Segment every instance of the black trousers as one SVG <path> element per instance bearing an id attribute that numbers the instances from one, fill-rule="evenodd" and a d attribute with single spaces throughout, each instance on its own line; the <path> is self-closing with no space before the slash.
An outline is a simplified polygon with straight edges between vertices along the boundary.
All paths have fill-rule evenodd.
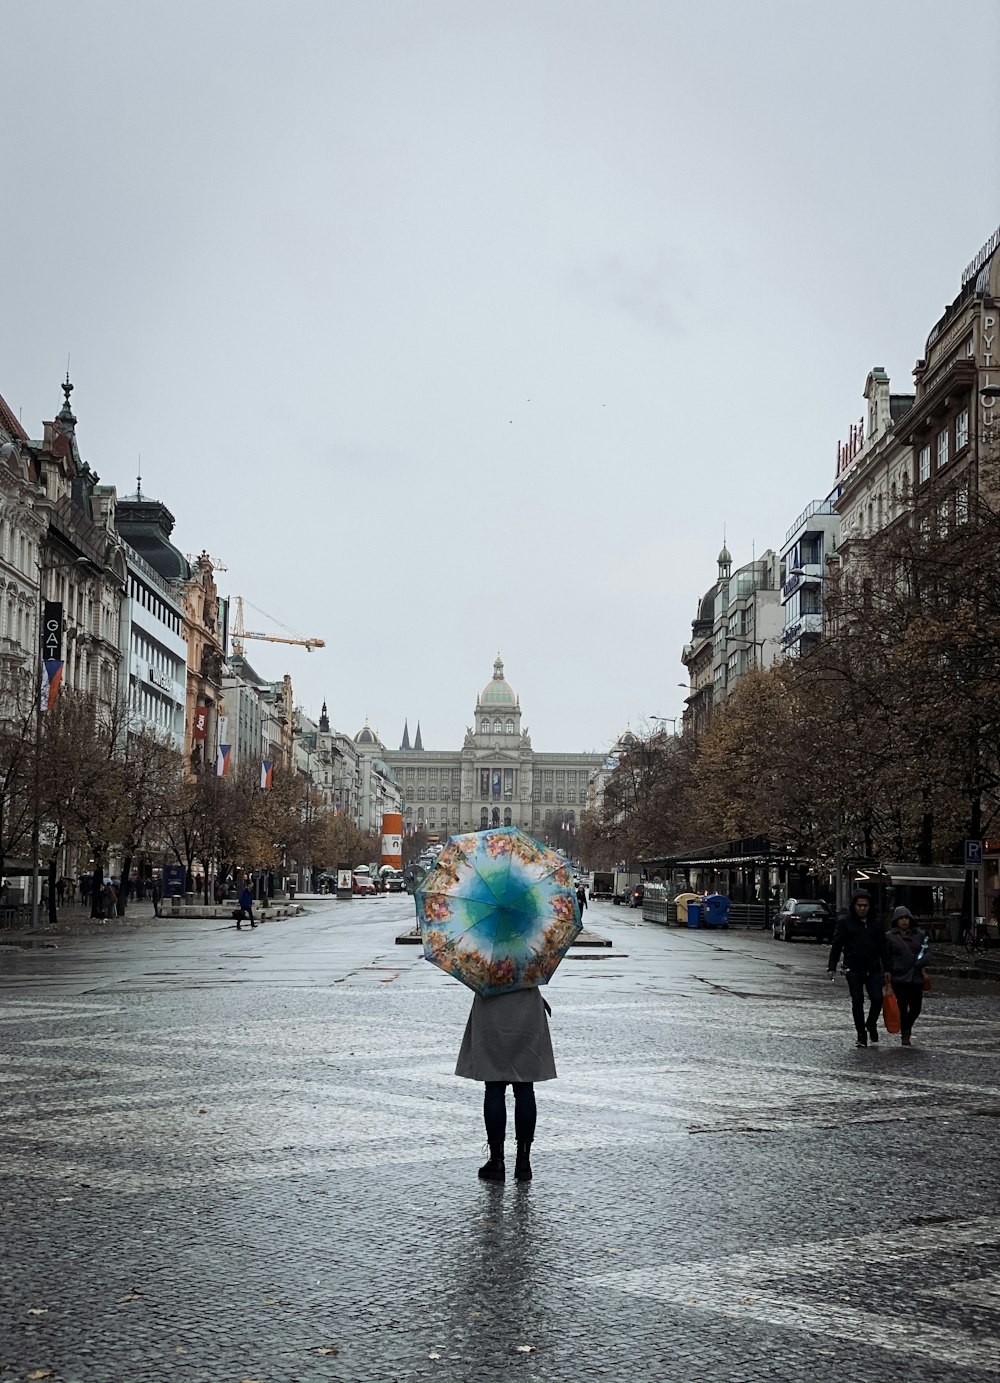
<path id="1" fill-rule="evenodd" d="M 505 1137 L 507 1119 L 505 1094 L 507 1082 L 485 1082 L 484 1106 L 484 1119 L 488 1142 L 492 1145 L 502 1145 Z M 529 1142 L 533 1140 L 536 1122 L 536 1102 L 532 1083 L 513 1083 L 515 1131 L 518 1142 Z"/>
<path id="2" fill-rule="evenodd" d="M 900 1014 L 901 1033 L 909 1033 L 921 1011 L 923 996 L 923 985 L 922 981 L 914 983 L 900 983 L 893 981 L 893 990 L 896 996 Z"/>
<path id="3" fill-rule="evenodd" d="M 866 989 L 870 999 L 870 1008 L 866 1025 L 870 1027 L 875 1026 L 882 1009 L 883 995 L 883 973 L 881 969 L 874 970 L 867 974 L 849 969 L 846 976 L 851 996 L 854 1022 L 859 1035 L 863 1034 L 866 1026 L 864 1008 L 864 1001 Z"/>

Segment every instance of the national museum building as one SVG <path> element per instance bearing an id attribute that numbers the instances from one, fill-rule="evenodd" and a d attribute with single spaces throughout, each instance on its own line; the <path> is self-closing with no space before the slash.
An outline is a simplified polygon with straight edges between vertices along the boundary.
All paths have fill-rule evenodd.
<path id="1" fill-rule="evenodd" d="M 420 830 L 443 837 L 461 830 L 479 830 L 490 826 L 515 825 L 537 834 L 545 826 L 564 825 L 570 835 L 579 825 L 580 813 L 587 806 L 589 781 L 604 760 L 598 753 L 542 753 L 533 751 L 527 729 L 522 730 L 520 701 L 504 677 L 503 664 L 498 656 L 492 678 L 476 700 L 474 722 L 467 730 L 461 750 L 435 752 L 423 748 L 419 726 L 412 747 L 406 727 L 399 751 L 384 750 L 383 757 L 395 773 L 402 792 L 404 830 Z"/>

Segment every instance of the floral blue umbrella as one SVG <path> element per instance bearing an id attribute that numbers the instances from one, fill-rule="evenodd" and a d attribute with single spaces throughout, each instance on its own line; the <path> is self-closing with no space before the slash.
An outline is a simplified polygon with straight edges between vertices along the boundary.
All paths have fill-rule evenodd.
<path id="1" fill-rule="evenodd" d="M 485 997 L 546 984 L 582 928 L 579 907 L 565 860 L 517 828 L 505 827 L 451 837 L 434 865 L 414 892 L 416 908 L 426 958 Z"/>

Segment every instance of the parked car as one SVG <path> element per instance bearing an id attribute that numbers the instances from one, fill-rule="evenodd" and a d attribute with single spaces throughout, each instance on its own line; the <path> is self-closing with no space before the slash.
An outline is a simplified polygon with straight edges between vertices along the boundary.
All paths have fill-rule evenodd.
<path id="1" fill-rule="evenodd" d="M 828 944 L 832 941 L 835 922 L 833 913 L 829 905 L 821 900 L 799 900 L 791 898 L 784 903 L 772 922 L 773 938 L 789 942 L 800 936 L 809 937 Z"/>
<path id="2" fill-rule="evenodd" d="M 366 896 L 375 895 L 376 891 L 375 883 L 373 881 L 368 872 L 355 871 L 352 877 L 352 891 L 354 895 L 361 896 Z"/>

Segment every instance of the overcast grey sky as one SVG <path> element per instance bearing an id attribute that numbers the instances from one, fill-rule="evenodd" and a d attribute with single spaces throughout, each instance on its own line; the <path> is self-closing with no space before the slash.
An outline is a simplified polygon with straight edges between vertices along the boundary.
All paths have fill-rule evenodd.
<path id="1" fill-rule="evenodd" d="M 877 363 L 905 390 L 932 323 L 958 291 L 961 271 L 1000 222 L 1000 6 L 993 0 L 860 0 L 853 2 L 558 0 L 75 2 L 0 0 L 4 64 L 1 391 L 33 436 L 56 410 L 69 353 L 81 452 L 106 482 L 132 492 L 141 451 L 144 488 L 175 512 L 177 546 L 226 561 L 219 585 L 329 646 L 319 654 L 255 644 L 247 650 L 264 676 L 292 673 L 297 697 L 314 716 L 325 694 L 334 723 L 354 734 L 367 715 L 391 747 L 419 717 L 428 747 L 457 747 L 499 648 L 537 749 L 599 749 L 651 713 L 675 717 L 682 706 L 680 651 L 725 533 L 737 565 L 779 542 L 800 510 L 832 486 L 837 441 L 860 416 L 865 375 Z"/>

